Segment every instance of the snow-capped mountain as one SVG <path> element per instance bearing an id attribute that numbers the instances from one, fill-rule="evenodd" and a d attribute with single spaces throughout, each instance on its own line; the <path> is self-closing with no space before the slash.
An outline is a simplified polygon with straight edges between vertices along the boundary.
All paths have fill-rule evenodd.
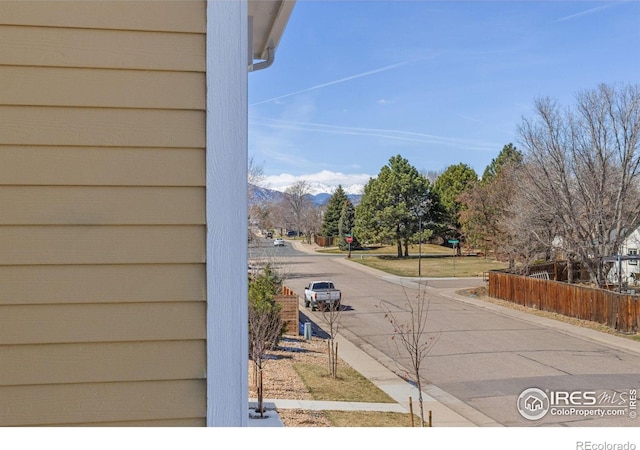
<path id="1" fill-rule="evenodd" d="M 319 183 L 308 183 L 310 188 L 310 195 L 329 194 L 330 197 L 334 193 L 338 186 L 332 186 L 327 184 Z M 364 189 L 364 185 L 358 184 L 354 184 L 350 186 L 343 186 L 344 194 L 351 195 L 361 195 Z"/>
<path id="2" fill-rule="evenodd" d="M 310 190 L 310 195 L 315 204 L 319 206 L 324 205 L 334 193 L 336 188 L 328 185 L 324 185 L 320 183 L 313 183 Z M 285 188 L 281 191 L 262 187 L 252 186 L 254 190 L 254 202 L 279 202 L 283 197 Z M 352 202 L 354 206 L 358 204 L 361 198 L 364 187 L 361 185 L 353 185 L 348 187 L 342 187 L 346 195 Z"/>

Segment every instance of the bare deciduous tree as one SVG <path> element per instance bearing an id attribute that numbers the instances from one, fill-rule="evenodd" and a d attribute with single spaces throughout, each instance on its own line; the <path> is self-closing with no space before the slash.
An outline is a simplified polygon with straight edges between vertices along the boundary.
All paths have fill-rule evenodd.
<path id="1" fill-rule="evenodd" d="M 579 93 L 574 109 L 563 109 L 549 98 L 535 101 L 535 119 L 523 119 L 519 132 L 525 154 L 526 184 L 520 191 L 526 202 L 552 222 L 558 235 L 552 240 L 567 253 L 576 257 L 600 285 L 605 281 L 607 268 L 601 263 L 602 257 L 616 254 L 626 236 L 640 221 L 640 191 L 639 187 L 640 165 L 640 89 L 638 85 L 615 87 L 603 84 L 596 89 Z M 533 231 L 533 235 L 541 242 L 548 240 Z"/>
<path id="2" fill-rule="evenodd" d="M 248 161 L 248 174 L 249 194 L 249 198 L 252 199 L 255 197 L 255 188 L 265 187 L 265 179 L 264 170 L 263 166 L 256 163 L 253 156 L 251 156 Z"/>
<path id="3" fill-rule="evenodd" d="M 281 281 L 268 265 L 263 273 L 251 279 L 249 285 L 248 324 L 249 335 L 248 337 L 249 355 L 254 365 L 254 383 L 257 388 L 258 406 L 257 410 L 262 418 L 264 417 L 263 394 L 263 371 L 268 352 L 275 348 L 283 330 L 283 323 L 280 311 L 280 306 L 275 302 L 273 297 L 281 288 Z"/>
<path id="4" fill-rule="evenodd" d="M 458 196 L 457 200 L 463 206 L 460 211 L 459 218 L 466 241 L 485 252 L 492 251 L 499 257 L 506 255 L 512 256 L 507 250 L 509 241 L 505 239 L 504 219 L 509 217 L 509 208 L 513 201 L 519 182 L 519 172 L 522 162 L 522 154 L 511 143 L 504 146 L 498 157 L 494 158 L 485 170 L 482 179 L 473 182 Z"/>
<path id="5" fill-rule="evenodd" d="M 322 217 L 321 208 L 314 206 L 316 205 L 311 204 L 306 210 L 303 215 L 302 222 L 302 227 L 300 231 L 304 234 L 306 243 L 311 244 L 312 237 L 320 232 L 322 224 Z"/>
<path id="6" fill-rule="evenodd" d="M 329 373 L 332 378 L 337 378 L 338 352 L 338 344 L 335 340 L 335 337 L 338 332 L 341 316 L 341 312 L 343 307 L 341 303 L 329 306 L 328 305 L 321 307 L 321 317 L 323 321 L 327 326 L 329 335 L 328 342 L 328 353 Z"/>
<path id="7" fill-rule="evenodd" d="M 515 177 L 512 182 L 515 186 L 517 178 L 517 185 L 520 191 L 510 197 L 509 203 L 505 206 L 497 222 L 498 229 L 502 231 L 499 236 L 501 249 L 508 258 L 510 270 L 516 270 L 516 262 L 520 264 L 519 270 L 527 275 L 530 266 L 539 259 L 550 260 L 557 244 L 556 239 L 559 233 L 554 217 L 547 211 L 538 209 L 527 197 L 529 190 L 525 177 L 520 176 Z"/>
<path id="8" fill-rule="evenodd" d="M 284 203 L 284 208 L 290 223 L 294 226 L 296 231 L 303 231 L 306 216 L 309 210 L 315 208 L 310 197 L 310 186 L 306 181 L 302 180 L 297 182 L 290 186 L 285 190 Z"/>
<path id="9" fill-rule="evenodd" d="M 421 372 L 425 358 L 437 341 L 439 332 L 429 332 L 427 325 L 431 303 L 431 298 L 427 293 L 426 288 L 419 288 L 415 296 L 410 296 L 403 286 L 403 292 L 406 300 L 404 304 L 400 306 L 395 305 L 387 301 L 381 301 L 378 306 L 394 329 L 392 339 L 399 351 L 403 352 L 409 357 L 410 361 L 413 380 L 418 390 L 421 426 L 425 425 L 424 407 L 422 393 L 422 385 Z"/>

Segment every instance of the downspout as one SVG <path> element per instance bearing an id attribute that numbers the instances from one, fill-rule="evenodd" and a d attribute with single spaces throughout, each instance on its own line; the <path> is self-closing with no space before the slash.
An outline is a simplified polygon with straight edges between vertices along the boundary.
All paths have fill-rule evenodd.
<path id="1" fill-rule="evenodd" d="M 267 59 L 259 62 L 250 64 L 248 68 L 249 72 L 253 72 L 265 69 L 269 67 L 273 64 L 275 57 L 275 50 L 271 45 L 266 49 L 267 53 Z"/>
<path id="2" fill-rule="evenodd" d="M 275 46 L 271 38 L 266 49 L 267 55 L 267 59 L 254 63 L 253 60 L 254 49 L 253 48 L 253 17 L 249 15 L 248 20 L 248 40 L 247 45 L 248 54 L 247 58 L 248 64 L 248 72 L 252 72 L 261 70 L 265 69 L 269 67 L 273 64 L 275 57 Z"/>

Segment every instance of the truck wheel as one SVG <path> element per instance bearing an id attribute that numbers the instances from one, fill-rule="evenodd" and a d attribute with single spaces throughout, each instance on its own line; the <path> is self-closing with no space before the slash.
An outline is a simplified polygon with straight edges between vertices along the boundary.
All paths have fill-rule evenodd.
<path id="1" fill-rule="evenodd" d="M 311 306 L 311 309 L 312 311 L 316 311 L 317 309 L 317 304 L 316 306 L 315 304 Z"/>
<path id="2" fill-rule="evenodd" d="M 305 302 L 304 303 L 306 308 L 309 308 L 310 304 L 310 301 L 309 301 L 305 299 Z"/>

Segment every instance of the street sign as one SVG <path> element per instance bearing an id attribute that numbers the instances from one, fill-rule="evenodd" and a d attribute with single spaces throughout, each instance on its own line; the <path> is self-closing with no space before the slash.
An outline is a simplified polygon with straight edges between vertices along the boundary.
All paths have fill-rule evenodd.
<path id="1" fill-rule="evenodd" d="M 353 239 L 354 238 L 350 235 L 347 235 L 345 239 L 347 243 L 352 243 Z"/>
<path id="2" fill-rule="evenodd" d="M 456 244 L 459 243 L 459 240 L 448 240 L 448 243 L 452 244 Z"/>

